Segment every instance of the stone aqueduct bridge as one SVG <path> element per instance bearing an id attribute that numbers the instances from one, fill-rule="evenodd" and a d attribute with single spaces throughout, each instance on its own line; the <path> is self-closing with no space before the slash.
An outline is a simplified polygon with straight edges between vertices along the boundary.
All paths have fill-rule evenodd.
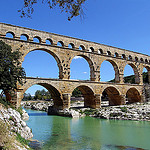
<path id="1" fill-rule="evenodd" d="M 143 80 L 142 76 L 143 68 L 146 68 L 148 72 L 148 77 L 150 82 L 150 56 L 142 54 L 123 49 L 92 42 L 70 37 L 65 36 L 31 29 L 12 25 L 0 23 L 0 40 L 2 40 L 11 46 L 14 52 L 17 49 L 22 52 L 23 55 L 20 61 L 23 62 L 26 55 L 30 52 L 36 50 L 41 50 L 45 51 L 50 54 L 54 57 L 57 63 L 59 70 L 59 79 L 41 78 L 37 78 L 29 77 L 25 80 L 28 81 L 22 86 L 18 85 L 18 89 L 16 93 L 17 100 L 12 100 L 18 107 L 23 97 L 24 92 L 30 87 L 35 84 L 39 84 L 49 90 L 54 100 L 55 107 L 62 108 L 70 108 L 70 98 L 72 93 L 74 89 L 78 87 L 81 91 L 84 97 L 84 101 L 85 105 L 94 108 L 99 108 L 101 105 L 101 97 L 104 90 L 107 92 L 109 99 L 110 105 L 117 105 L 124 104 L 127 95 L 129 102 L 140 102 L 145 101 L 145 97 L 143 93 Z M 90 80 L 70 80 L 70 66 L 72 59 L 76 56 L 80 56 L 84 58 L 88 63 L 90 68 Z M 100 82 L 100 68 L 103 61 L 105 60 L 111 63 L 114 68 L 115 72 L 115 83 L 104 82 Z M 135 84 L 126 84 L 123 79 L 124 73 L 124 69 L 127 64 L 133 68 L 135 76 Z M 6 36 L 9 32 L 12 36 L 12 38 Z M 36 38 L 38 42 L 33 41 Z M 19 37 L 25 37 L 22 39 Z M 50 43 L 46 43 L 47 40 Z M 59 47 L 57 44 L 59 41 Z"/>

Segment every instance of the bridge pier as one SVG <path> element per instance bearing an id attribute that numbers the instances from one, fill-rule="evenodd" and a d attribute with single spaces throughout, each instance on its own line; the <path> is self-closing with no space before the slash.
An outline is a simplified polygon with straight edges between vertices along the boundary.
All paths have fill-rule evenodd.
<path id="1" fill-rule="evenodd" d="M 84 107 L 96 108 L 100 108 L 101 106 L 101 98 L 102 94 L 97 94 L 93 95 L 84 95 Z"/>
<path id="2" fill-rule="evenodd" d="M 70 104 L 71 94 L 69 93 L 63 93 L 62 96 L 63 104 L 62 108 L 65 109 L 66 108 L 70 108 Z"/>

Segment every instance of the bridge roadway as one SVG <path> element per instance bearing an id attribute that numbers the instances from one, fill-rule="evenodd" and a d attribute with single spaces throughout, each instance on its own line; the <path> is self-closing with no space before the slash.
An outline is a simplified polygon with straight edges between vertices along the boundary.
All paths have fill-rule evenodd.
<path id="1" fill-rule="evenodd" d="M 70 107 L 70 100 L 72 93 L 74 89 L 79 88 L 81 91 L 83 95 L 84 99 L 84 103 L 85 107 L 98 108 L 102 107 L 101 106 L 101 97 L 103 92 L 106 91 L 107 94 L 109 99 L 109 104 L 112 105 L 118 105 L 125 104 L 126 98 L 127 96 L 129 103 L 137 102 L 141 102 L 145 100 L 142 94 L 140 96 L 140 92 L 141 94 L 143 90 L 143 85 L 133 84 L 127 84 L 123 83 L 123 84 L 118 83 L 102 82 L 93 81 L 87 80 L 81 80 L 63 79 L 43 78 L 26 77 L 26 83 L 22 86 L 18 85 L 17 98 L 17 105 L 19 106 L 25 92 L 28 88 L 35 84 L 40 85 L 46 88 L 51 94 L 54 101 L 54 106 L 61 109 L 68 108 Z"/>

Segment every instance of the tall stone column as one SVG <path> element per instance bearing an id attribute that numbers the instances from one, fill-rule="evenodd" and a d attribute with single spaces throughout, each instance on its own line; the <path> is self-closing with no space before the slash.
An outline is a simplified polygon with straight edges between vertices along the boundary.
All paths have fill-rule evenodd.
<path id="1" fill-rule="evenodd" d="M 71 93 L 64 93 L 62 94 L 63 104 L 63 109 L 68 108 L 70 108 L 70 105 Z"/>

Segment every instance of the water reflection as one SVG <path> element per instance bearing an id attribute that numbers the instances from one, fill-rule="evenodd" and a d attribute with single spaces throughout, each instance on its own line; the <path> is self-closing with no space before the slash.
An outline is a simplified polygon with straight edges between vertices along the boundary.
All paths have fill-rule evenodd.
<path id="1" fill-rule="evenodd" d="M 149 138 L 150 140 L 150 123 L 148 122 L 126 121 L 104 120 L 87 117 L 78 119 L 73 119 L 64 117 L 56 116 L 49 116 L 40 114 L 43 112 L 38 112 L 39 114 L 33 114 L 37 112 L 31 112 L 29 121 L 27 123 L 32 129 L 34 136 L 34 138 L 38 140 L 43 143 L 42 148 L 44 150 L 58 149 L 65 150 L 83 150 L 87 149 L 92 150 L 138 150 L 149 149 L 150 145 Z"/>

